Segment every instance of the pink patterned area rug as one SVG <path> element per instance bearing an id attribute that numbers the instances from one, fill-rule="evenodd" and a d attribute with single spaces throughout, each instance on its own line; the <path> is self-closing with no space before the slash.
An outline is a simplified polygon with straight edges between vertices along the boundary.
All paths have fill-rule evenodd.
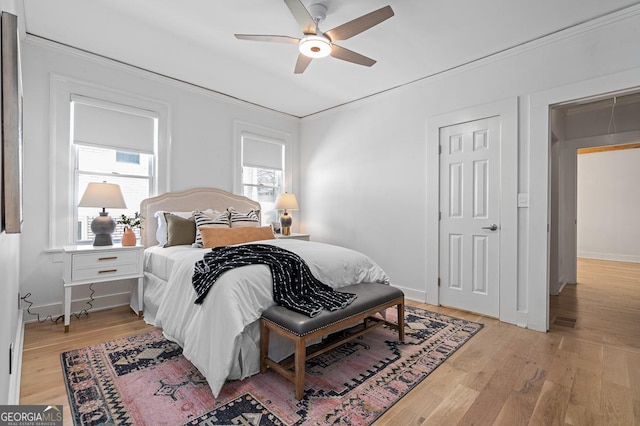
<path id="1" fill-rule="evenodd" d="M 382 327 L 307 362 L 304 399 L 295 400 L 292 384 L 270 370 L 241 381 L 229 381 L 223 388 L 218 398 L 214 398 L 206 381 L 196 368 L 182 356 L 180 347 L 164 338 L 158 329 L 139 335 L 63 353 L 61 358 L 74 425 L 122 424 L 127 425 L 274 425 L 337 424 L 366 425 L 370 424 L 426 377 L 482 328 L 482 324 L 467 321 L 413 307 L 406 306 L 406 340 L 399 344 L 396 331 Z M 395 321 L 395 309 L 388 309 L 388 319 Z"/>

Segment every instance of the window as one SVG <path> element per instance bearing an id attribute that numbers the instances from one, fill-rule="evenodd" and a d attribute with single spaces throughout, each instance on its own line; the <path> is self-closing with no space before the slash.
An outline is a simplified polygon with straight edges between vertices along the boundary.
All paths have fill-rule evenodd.
<path id="1" fill-rule="evenodd" d="M 142 153 L 125 152 L 114 149 L 75 144 L 75 176 L 76 200 L 80 199 L 86 188 L 88 183 L 106 181 L 120 185 L 127 206 L 126 210 L 117 209 L 109 212 L 111 217 L 116 220 L 123 214 L 132 217 L 139 208 L 141 201 L 151 196 L 153 161 L 153 155 Z M 93 241 L 94 236 L 91 230 L 91 222 L 100 210 L 95 208 L 77 207 L 75 243 L 80 243 Z M 112 235 L 113 241 L 120 241 L 125 227 L 119 223 Z M 133 229 L 137 236 L 139 239 L 139 229 Z"/>
<path id="2" fill-rule="evenodd" d="M 277 211 L 273 209 L 276 198 L 284 189 L 284 169 L 285 147 L 284 142 L 246 134 L 242 138 L 242 194 L 260 203 L 262 224 L 268 224 L 279 219 Z"/>
<path id="3" fill-rule="evenodd" d="M 73 243 L 88 243 L 94 239 L 90 224 L 100 211 L 96 208 L 76 207 L 89 183 L 104 181 L 120 185 L 127 209 L 114 209 L 108 213 L 116 222 L 122 214 L 132 216 L 139 210 L 140 202 L 153 194 L 154 148 L 157 123 L 157 118 L 149 116 L 147 112 L 100 101 L 83 98 L 72 100 L 74 166 L 73 171 L 73 190 L 74 210 Z M 117 225 L 112 237 L 115 243 L 120 241 L 124 230 L 123 225 Z M 139 228 L 134 230 L 139 238 Z"/>
<path id="4" fill-rule="evenodd" d="M 168 191 L 169 185 L 171 159 L 169 155 L 171 111 L 168 103 L 119 91 L 59 74 L 50 73 L 51 106 L 49 123 L 50 143 L 49 147 L 50 163 L 50 175 L 48 203 L 48 249 L 54 250 L 77 242 L 78 228 L 78 216 L 77 207 L 80 190 L 77 186 L 77 146 L 103 148 L 125 153 L 149 155 L 153 156 L 153 168 L 150 174 L 151 196 Z M 113 215 L 122 214 L 117 210 L 112 210 Z M 139 164 L 147 164 L 141 156 Z M 132 204 L 133 209 L 140 208 Z"/>

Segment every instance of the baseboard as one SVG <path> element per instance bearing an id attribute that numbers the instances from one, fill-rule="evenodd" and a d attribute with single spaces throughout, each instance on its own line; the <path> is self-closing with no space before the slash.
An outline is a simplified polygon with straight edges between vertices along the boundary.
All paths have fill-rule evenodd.
<path id="1" fill-rule="evenodd" d="M 18 310 L 17 327 L 13 350 L 12 370 L 10 378 L 8 397 L 8 405 L 18 405 L 20 398 L 21 376 L 22 356 L 24 341 L 24 323 L 22 319 L 22 310 Z"/>
<path id="2" fill-rule="evenodd" d="M 640 255 L 631 255 L 610 253 L 590 252 L 578 252 L 577 255 L 578 258 L 584 258 L 601 260 L 614 261 L 627 262 L 636 263 L 640 263 Z"/>
<path id="3" fill-rule="evenodd" d="M 414 289 L 406 288 L 400 286 L 394 285 L 393 286 L 397 288 L 398 288 L 403 291 L 404 294 L 406 299 L 421 303 L 425 303 L 426 297 L 426 292 L 422 291 L 418 291 Z"/>
<path id="4" fill-rule="evenodd" d="M 111 308 L 130 304 L 130 292 L 124 292 L 108 295 L 95 297 L 90 306 L 88 305 L 89 299 L 85 299 L 73 300 L 71 304 L 71 313 L 80 312 L 85 309 L 89 309 L 89 312 L 94 311 L 103 310 Z M 24 316 L 23 320 L 25 323 L 42 322 L 49 319 L 54 320 L 61 318 L 64 311 L 63 303 L 56 303 L 56 304 L 37 306 L 38 307 L 31 306 L 28 311 L 24 308 Z"/>

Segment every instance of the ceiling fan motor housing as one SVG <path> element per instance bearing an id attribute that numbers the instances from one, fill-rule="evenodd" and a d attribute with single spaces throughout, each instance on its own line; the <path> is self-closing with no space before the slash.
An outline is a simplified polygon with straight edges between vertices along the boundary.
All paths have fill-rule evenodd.
<path id="1" fill-rule="evenodd" d="M 309 6 L 307 10 L 313 19 L 317 24 L 323 21 L 326 17 L 328 9 L 326 5 L 322 3 L 314 3 Z"/>

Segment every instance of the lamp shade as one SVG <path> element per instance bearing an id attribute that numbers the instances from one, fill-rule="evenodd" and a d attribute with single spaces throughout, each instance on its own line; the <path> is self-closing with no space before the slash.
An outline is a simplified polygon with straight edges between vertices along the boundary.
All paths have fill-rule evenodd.
<path id="1" fill-rule="evenodd" d="M 274 206 L 274 209 L 285 210 L 297 210 L 299 209 L 297 201 L 295 195 L 290 193 L 280 193 L 276 199 Z"/>
<path id="2" fill-rule="evenodd" d="M 104 182 L 102 183 L 89 183 L 78 205 L 80 207 L 93 207 L 110 208 L 125 209 L 126 205 L 119 185 Z"/>

